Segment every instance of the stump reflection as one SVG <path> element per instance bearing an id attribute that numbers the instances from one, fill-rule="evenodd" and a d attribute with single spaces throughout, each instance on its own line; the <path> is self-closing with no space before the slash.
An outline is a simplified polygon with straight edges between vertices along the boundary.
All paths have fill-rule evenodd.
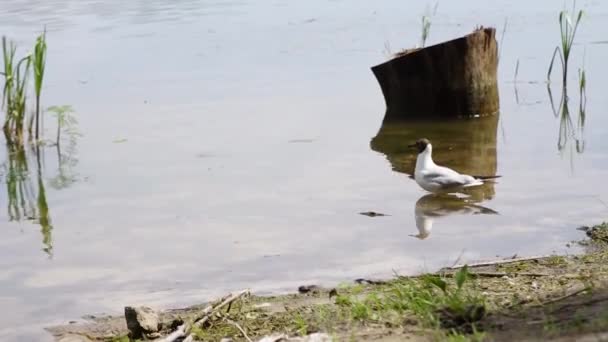
<path id="1" fill-rule="evenodd" d="M 494 176 L 497 172 L 497 156 L 496 139 L 498 124 L 498 115 L 468 119 L 434 120 L 384 121 L 377 135 L 371 140 L 371 149 L 381 153 L 386 156 L 394 171 L 413 175 L 417 156 L 416 151 L 407 146 L 416 140 L 423 137 L 429 139 L 433 145 L 433 159 L 437 164 L 449 167 L 459 172 L 473 175 Z M 495 192 L 493 183 L 490 182 L 481 186 L 467 189 L 466 193 L 479 201 L 493 198 Z"/>

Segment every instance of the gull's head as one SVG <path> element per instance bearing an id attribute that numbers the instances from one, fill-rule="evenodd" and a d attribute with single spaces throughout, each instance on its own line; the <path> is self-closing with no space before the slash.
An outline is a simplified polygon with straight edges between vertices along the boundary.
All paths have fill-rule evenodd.
<path id="1" fill-rule="evenodd" d="M 422 153 L 423 152 L 429 148 L 430 151 L 431 145 L 431 144 L 429 140 L 425 138 L 424 138 L 417 140 L 414 144 L 410 145 L 409 146 L 417 149 L 418 153 Z"/>

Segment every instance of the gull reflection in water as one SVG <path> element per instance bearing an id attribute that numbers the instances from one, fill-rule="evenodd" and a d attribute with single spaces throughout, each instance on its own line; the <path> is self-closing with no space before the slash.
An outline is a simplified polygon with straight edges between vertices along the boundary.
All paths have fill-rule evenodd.
<path id="1" fill-rule="evenodd" d="M 484 207 L 475 203 L 474 197 L 461 197 L 454 194 L 429 194 L 419 198 L 415 205 L 415 216 L 416 226 L 418 230 L 418 234 L 410 236 L 420 239 L 426 239 L 430 234 L 435 219 L 456 214 L 474 215 L 479 214 L 498 214 L 498 212 L 489 208 Z"/>

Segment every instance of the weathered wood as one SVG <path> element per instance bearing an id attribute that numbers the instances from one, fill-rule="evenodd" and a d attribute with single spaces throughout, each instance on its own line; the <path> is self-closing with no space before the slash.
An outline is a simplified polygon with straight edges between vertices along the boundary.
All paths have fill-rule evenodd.
<path id="1" fill-rule="evenodd" d="M 549 257 L 552 255 L 542 255 L 540 256 L 536 256 L 524 257 L 504 259 L 475 263 L 463 264 L 455 265 L 451 267 L 443 268 L 439 271 L 445 271 L 458 269 L 466 266 L 470 268 L 473 268 L 486 266 L 501 265 L 519 262 L 544 259 Z"/>
<path id="2" fill-rule="evenodd" d="M 477 115 L 489 115 L 497 113 L 499 109 L 499 101 L 497 79 L 498 52 L 494 28 L 481 28 L 466 36 L 439 44 L 420 49 L 412 49 L 399 54 L 395 58 L 371 68 L 381 87 L 387 107 L 385 120 L 418 117 L 463 117 Z"/>
<path id="3" fill-rule="evenodd" d="M 246 289 L 234 294 L 230 294 L 220 299 L 217 304 L 211 304 L 204 308 L 198 316 L 194 319 L 194 323 L 191 324 L 187 322 L 179 326 L 175 331 L 163 338 L 155 341 L 162 342 L 174 342 L 183 338 L 184 338 L 184 341 L 189 340 L 194 340 L 190 332 L 192 326 L 202 327 L 209 318 L 211 314 L 217 312 L 223 308 L 232 304 L 236 300 L 246 295 L 250 294 L 250 289 Z"/>

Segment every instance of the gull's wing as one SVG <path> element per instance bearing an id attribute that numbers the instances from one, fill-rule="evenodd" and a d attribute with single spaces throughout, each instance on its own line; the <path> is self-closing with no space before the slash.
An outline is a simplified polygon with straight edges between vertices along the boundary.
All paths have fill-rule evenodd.
<path id="1" fill-rule="evenodd" d="M 468 179 L 464 176 L 451 169 L 443 167 L 438 167 L 433 170 L 427 172 L 423 174 L 424 180 L 430 183 L 434 183 L 444 188 L 463 186 L 468 183 Z"/>
<path id="2" fill-rule="evenodd" d="M 443 188 L 449 188 L 454 187 L 463 186 L 468 183 L 460 177 L 457 178 L 453 177 L 448 177 L 444 175 L 433 173 L 425 175 L 424 176 L 427 182 L 431 183 L 435 183 Z"/>

